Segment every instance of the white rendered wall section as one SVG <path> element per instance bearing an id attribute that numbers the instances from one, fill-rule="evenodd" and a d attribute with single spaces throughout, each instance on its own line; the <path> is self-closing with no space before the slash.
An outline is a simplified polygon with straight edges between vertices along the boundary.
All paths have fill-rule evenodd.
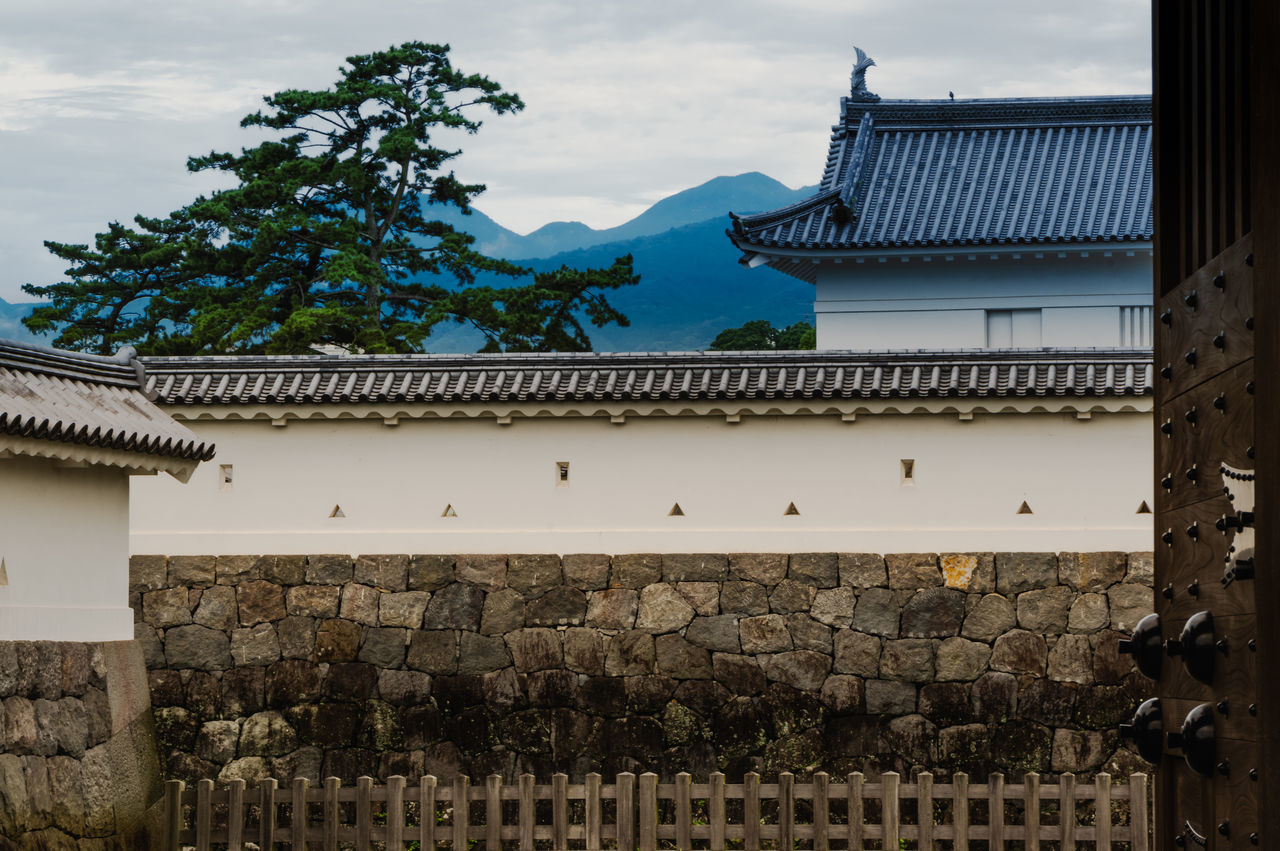
<path id="1" fill-rule="evenodd" d="M 1124 314 L 1127 308 L 1147 308 L 1139 318 L 1149 324 L 1151 259 L 1148 247 L 1133 250 L 1045 252 L 849 258 L 822 261 L 818 268 L 815 307 L 818 348 L 864 350 L 970 348 L 1101 347 L 1150 345 L 1150 340 L 1132 332 L 1132 314 Z M 1020 327 L 1002 329 L 994 343 L 989 312 L 1023 314 Z M 1029 311 L 1039 312 L 1038 336 L 1031 334 Z M 1007 320 L 997 316 L 997 325 Z"/>
<path id="2" fill-rule="evenodd" d="M 0 549 L 8 584 L 0 586 L 0 640 L 115 641 L 133 638 L 133 615 L 128 603 L 128 534 L 129 478 L 120 470 L 103 467 L 66 468 L 44 459 L 17 457 L 0 460 Z"/>
<path id="3" fill-rule="evenodd" d="M 518 418 L 508 427 L 489 419 L 417 419 L 388 428 L 379 420 L 295 420 L 282 429 L 262 420 L 190 422 L 193 431 L 218 445 L 218 463 L 201 465 L 186 486 L 162 477 L 133 482 L 131 551 L 170 554 L 621 552 L 1140 550 L 1152 547 L 1151 515 L 1134 513 L 1151 495 L 1150 414 L 1096 413 L 1083 422 L 1070 414 L 979 414 L 969 423 L 952 414 L 862 415 L 852 424 L 832 415 L 745 416 L 735 425 L 718 416 L 631 416 L 620 426 L 603 417 Z M 912 481 L 903 482 L 902 460 L 914 460 Z M 234 470 L 230 488 L 219 470 L 227 464 Z M 1025 500 L 1034 514 L 1016 514 Z M 792 502 L 800 515 L 783 515 Z M 678 503 L 684 516 L 668 515 Z"/>

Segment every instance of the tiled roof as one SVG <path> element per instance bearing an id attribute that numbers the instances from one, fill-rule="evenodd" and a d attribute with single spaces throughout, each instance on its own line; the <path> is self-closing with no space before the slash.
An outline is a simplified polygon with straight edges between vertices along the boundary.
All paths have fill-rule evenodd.
<path id="1" fill-rule="evenodd" d="M 140 366 L 131 347 L 122 349 L 114 358 L 67 352 L 0 339 L 0 435 L 197 461 L 212 457 L 214 448 L 156 406 L 142 390 Z"/>
<path id="2" fill-rule="evenodd" d="M 418 355 L 144 358 L 148 381 L 163 406 L 248 404 L 321 405 L 395 402 L 427 404 L 614 401 L 809 399 L 893 399 L 942 397 L 1073 396 L 1143 396 L 1152 393 L 1152 367 L 1150 350 L 1054 350 L 933 352 L 743 352 L 444 355 Z"/>
<path id="3" fill-rule="evenodd" d="M 998 100 L 842 102 L 843 121 L 833 129 L 827 162 L 817 195 L 769 213 L 733 218 L 732 240 L 744 251 L 769 254 L 769 249 L 889 249 L 953 245 L 1036 244 L 1150 240 L 1152 235 L 1150 98 L 1145 96 Z"/>

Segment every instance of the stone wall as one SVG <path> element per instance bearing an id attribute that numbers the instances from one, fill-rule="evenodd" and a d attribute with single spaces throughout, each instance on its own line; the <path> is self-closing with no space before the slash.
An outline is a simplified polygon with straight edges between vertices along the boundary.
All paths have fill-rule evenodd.
<path id="1" fill-rule="evenodd" d="M 131 561 L 132 602 L 146 659 L 163 758 L 174 777 L 339 777 L 467 773 L 471 775 L 636 770 L 709 772 L 899 770 L 925 765 L 937 770 L 1129 771 L 1139 764 L 1113 732 L 1150 688 L 1115 644 L 1152 606 L 1150 553 L 1096 553 L 567 555 L 453 556 L 366 555 L 186 557 L 136 556 Z"/>
<path id="2" fill-rule="evenodd" d="M 3 641 L 0 650 L 0 848 L 140 849 L 150 847 L 148 837 L 159 822 L 162 780 L 148 700 L 147 675 L 136 641 L 95 643 Z"/>

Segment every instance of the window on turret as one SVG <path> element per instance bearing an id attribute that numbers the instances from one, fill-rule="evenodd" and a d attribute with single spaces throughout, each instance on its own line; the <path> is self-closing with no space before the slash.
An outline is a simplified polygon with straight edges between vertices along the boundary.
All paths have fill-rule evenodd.
<path id="1" fill-rule="evenodd" d="M 1041 322 L 1041 309 L 1025 309 L 1021 310 L 986 310 L 986 348 L 1037 348 L 1042 345 Z"/>

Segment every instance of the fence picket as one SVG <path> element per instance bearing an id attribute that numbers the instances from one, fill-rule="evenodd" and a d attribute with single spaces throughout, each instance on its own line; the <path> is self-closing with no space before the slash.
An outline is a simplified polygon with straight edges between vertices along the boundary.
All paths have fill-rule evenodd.
<path id="1" fill-rule="evenodd" d="M 849 847 L 852 851 L 862 851 L 864 845 L 863 838 L 864 812 L 863 785 L 864 777 L 861 772 L 852 772 L 847 775 L 846 784 L 846 789 L 848 813 Z"/>
<path id="2" fill-rule="evenodd" d="M 933 817 L 933 775 L 929 772 L 922 772 L 919 776 L 917 782 L 917 818 L 918 830 L 917 847 L 923 849 L 933 849 L 934 824 Z"/>
<path id="3" fill-rule="evenodd" d="M 714 851 L 724 851 L 726 835 L 725 824 L 726 811 L 725 802 L 725 775 L 719 771 L 710 773 L 710 794 L 708 804 L 708 815 L 710 839 L 710 848 Z M 625 847 L 619 844 L 619 849 Z"/>
<path id="4" fill-rule="evenodd" d="M 205 778 L 198 781 L 197 786 L 196 825 L 196 839 L 195 843 L 196 851 L 210 851 L 211 843 L 211 827 L 212 815 L 211 796 L 213 788 L 213 780 Z"/>
<path id="5" fill-rule="evenodd" d="M 561 773 L 553 774 L 552 781 L 553 837 L 552 847 L 556 849 L 568 849 L 568 816 L 567 775 Z"/>
<path id="6" fill-rule="evenodd" d="M 828 827 L 829 823 L 829 792 L 828 787 L 829 777 L 826 772 L 815 772 L 813 776 L 813 851 L 828 851 L 829 847 Z"/>
<path id="7" fill-rule="evenodd" d="M 1061 848 L 1075 848 L 1076 835 L 1075 796 L 1075 776 L 1071 773 L 1064 773 L 1060 779 L 1060 799 Z"/>
<path id="8" fill-rule="evenodd" d="M 685 772 L 676 774 L 674 795 L 676 826 L 676 844 L 678 851 L 687 851 L 692 848 L 691 813 L 691 775 Z"/>
<path id="9" fill-rule="evenodd" d="M 372 792 L 373 778 L 366 776 L 357 777 L 356 786 L 356 834 L 355 845 L 356 851 L 369 851 L 372 838 Z"/>
<path id="10" fill-rule="evenodd" d="M 486 851 L 501 851 L 501 836 L 502 820 L 501 797 L 502 777 L 498 774 L 490 774 L 486 780 L 486 797 L 485 818 L 486 834 L 485 845 Z"/>
<path id="11" fill-rule="evenodd" d="M 184 787 L 183 782 L 179 780 L 168 780 L 165 785 L 166 826 L 165 833 L 165 851 L 180 851 L 180 838 L 183 822 L 183 814 L 181 798 Z"/>
<path id="12" fill-rule="evenodd" d="M 277 816 L 276 803 L 277 781 L 273 778 L 267 778 L 260 784 L 260 814 L 259 847 L 263 849 L 269 849 L 274 848 Z"/>
<path id="13" fill-rule="evenodd" d="M 789 772 L 781 772 L 778 779 L 778 809 L 779 835 L 778 848 L 794 848 L 794 775 Z"/>
<path id="14" fill-rule="evenodd" d="M 229 783 L 228 794 L 227 851 L 243 851 L 244 801 L 245 780 L 238 778 Z"/>
<path id="15" fill-rule="evenodd" d="M 1129 781 L 1130 799 L 1130 841 L 1132 851 L 1149 851 L 1150 847 L 1148 804 L 1148 779 L 1145 773 L 1132 774 Z"/>
<path id="16" fill-rule="evenodd" d="M 470 812 L 468 791 L 470 786 L 470 778 L 465 775 L 457 775 L 453 785 L 451 806 L 452 816 L 452 851 L 465 851 L 468 847 L 468 830 L 470 823 Z"/>
<path id="17" fill-rule="evenodd" d="M 635 849 L 635 775 L 629 772 L 622 772 L 617 775 L 615 790 L 616 799 L 617 849 Z"/>
<path id="18" fill-rule="evenodd" d="M 338 830 L 340 819 L 338 796 L 340 785 L 339 778 L 330 776 L 324 779 L 323 826 L 323 845 L 324 851 L 338 851 Z"/>
<path id="19" fill-rule="evenodd" d="M 899 775 L 895 772 L 887 772 L 882 774 L 881 781 L 882 792 L 881 796 L 882 808 L 883 848 L 890 849 L 898 848 L 900 839 L 899 828 L 900 823 L 899 800 Z"/>
<path id="20" fill-rule="evenodd" d="M 1026 835 L 1024 842 L 1025 851 L 1039 851 L 1040 847 L 1040 776 L 1034 772 L 1028 772 L 1024 778 L 1025 806 L 1024 820 Z"/>
<path id="21" fill-rule="evenodd" d="M 290 841 L 291 849 L 305 850 L 307 822 L 307 792 L 308 780 L 303 777 L 294 777 L 292 784 L 290 827 Z"/>
<path id="22" fill-rule="evenodd" d="M 963 772 L 957 772 L 953 777 L 953 825 L 955 836 L 953 843 L 954 851 L 969 851 L 969 776 Z"/>
<path id="23" fill-rule="evenodd" d="M 657 845 L 657 774 L 647 772 L 640 775 L 639 780 L 639 851 L 656 851 Z"/>
<path id="24" fill-rule="evenodd" d="M 755 772 L 749 772 L 744 775 L 744 851 L 759 851 L 760 829 L 760 799 L 759 795 L 760 775 Z"/>
<path id="25" fill-rule="evenodd" d="M 1111 797 L 1111 775 L 1102 771 L 1095 775 L 1095 847 L 1101 851 L 1111 851 L 1112 818 Z"/>
<path id="26" fill-rule="evenodd" d="M 405 819 L 404 792 L 407 780 L 401 775 L 394 775 L 387 778 L 386 844 L 387 851 L 403 851 Z M 299 844 L 298 848 L 305 847 Z"/>
<path id="27" fill-rule="evenodd" d="M 996 773 L 989 776 L 989 791 L 988 795 L 989 807 L 988 814 L 989 832 L 989 851 L 1005 851 L 1004 836 L 1004 774 Z"/>
<path id="28" fill-rule="evenodd" d="M 437 778 L 430 775 L 420 777 L 419 797 L 420 801 L 420 820 L 418 841 L 422 851 L 433 851 L 435 845 L 437 810 Z M 334 851 L 336 851 L 336 833 L 335 840 Z"/>
<path id="29" fill-rule="evenodd" d="M 518 789 L 519 813 L 519 851 L 534 851 L 535 843 L 535 802 L 534 791 L 535 779 L 534 775 L 526 773 L 520 776 Z"/>
<path id="30" fill-rule="evenodd" d="M 602 851 L 601 814 L 601 775 L 594 772 L 586 774 L 585 783 L 584 820 L 585 824 L 585 838 L 587 851 Z M 501 847 L 495 844 L 493 847 L 495 851 Z"/>

